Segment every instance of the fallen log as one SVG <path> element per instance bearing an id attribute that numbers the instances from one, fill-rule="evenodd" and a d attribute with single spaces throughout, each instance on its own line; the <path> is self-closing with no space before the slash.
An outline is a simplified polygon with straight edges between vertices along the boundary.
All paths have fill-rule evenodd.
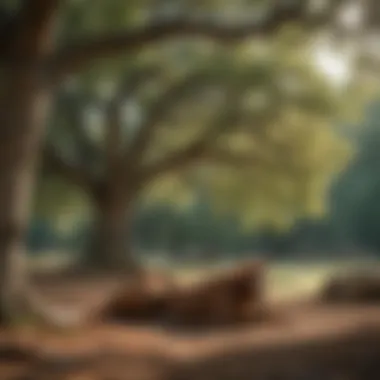
<path id="1" fill-rule="evenodd" d="M 321 296 L 321 300 L 325 302 L 332 303 L 380 303 L 380 271 L 361 271 L 359 272 L 353 272 L 342 275 L 340 275 L 330 278 L 322 289 Z"/>

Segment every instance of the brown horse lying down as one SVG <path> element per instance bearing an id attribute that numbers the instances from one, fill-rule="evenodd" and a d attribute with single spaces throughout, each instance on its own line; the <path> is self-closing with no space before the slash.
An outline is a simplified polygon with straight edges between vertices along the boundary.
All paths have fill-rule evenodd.
<path id="1" fill-rule="evenodd" d="M 147 273 L 139 279 L 132 280 L 122 288 L 102 309 L 100 315 L 103 321 L 138 321 L 142 322 L 157 321 L 178 325 L 205 326 L 231 325 L 252 321 L 264 320 L 268 318 L 268 314 L 263 304 L 264 264 L 259 261 L 251 261 L 220 273 L 211 275 L 209 279 L 190 285 L 180 285 L 170 275 L 163 273 Z"/>
<path id="2" fill-rule="evenodd" d="M 211 276 L 210 278 L 193 285 L 176 289 L 169 297 L 166 314 L 167 319 L 176 324 L 205 325 L 220 325 L 240 323 L 257 318 L 262 305 L 263 281 L 263 277 L 264 267 L 262 262 L 254 261 L 236 267 Z"/>
<path id="3" fill-rule="evenodd" d="M 119 322 L 128 321 L 151 321 L 160 319 L 166 308 L 167 299 L 168 295 L 176 285 L 174 278 L 167 273 L 163 272 L 153 272 L 147 271 L 142 274 L 125 282 L 107 301 L 100 309 L 96 318 L 101 320 L 110 322 L 115 321 Z"/>

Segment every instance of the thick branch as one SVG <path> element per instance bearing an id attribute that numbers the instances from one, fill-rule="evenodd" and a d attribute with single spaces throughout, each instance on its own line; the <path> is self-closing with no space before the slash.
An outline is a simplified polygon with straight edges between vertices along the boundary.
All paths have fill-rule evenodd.
<path id="1" fill-rule="evenodd" d="M 61 176 L 69 181 L 73 184 L 79 187 L 88 192 L 94 192 L 95 190 L 96 183 L 91 176 L 88 171 L 78 165 L 67 162 L 59 153 L 57 149 L 51 145 L 47 144 L 44 148 L 43 155 L 43 164 L 47 171 L 51 171 Z"/>
<path id="2" fill-rule="evenodd" d="M 199 162 L 202 163 L 215 164 L 219 165 L 230 166 L 240 168 L 245 167 L 250 168 L 256 165 L 258 161 L 258 155 L 252 154 L 238 154 L 222 149 L 213 149 L 205 153 L 199 157 Z"/>
<path id="3" fill-rule="evenodd" d="M 119 174 L 117 172 L 122 165 L 124 160 L 122 152 L 123 144 L 123 130 L 121 114 L 124 105 L 128 98 L 134 97 L 139 86 L 157 76 L 160 71 L 155 67 L 148 67 L 142 68 L 138 67 L 128 73 L 127 77 L 122 82 L 113 98 L 108 103 L 105 111 L 106 113 L 106 132 L 105 145 L 107 169 L 107 173 L 111 176 Z"/>
<path id="4" fill-rule="evenodd" d="M 149 44 L 167 39 L 185 36 L 202 37 L 208 37 L 223 42 L 233 42 L 251 36 L 269 35 L 276 32 L 280 25 L 290 21 L 304 21 L 309 26 L 325 23 L 332 17 L 330 10 L 345 0 L 331 0 L 329 7 L 322 12 L 309 12 L 309 0 L 296 0 L 290 1 L 276 0 L 269 10 L 258 17 L 257 13 L 252 15 L 253 20 L 248 23 L 239 22 L 236 26 L 205 18 L 197 19 L 183 18 L 152 23 L 137 29 L 129 30 L 119 34 L 102 37 L 74 44 L 65 48 L 58 53 L 54 60 L 59 75 L 64 75 L 78 70 L 97 59 L 104 58 L 123 52 L 139 49 Z"/>
<path id="5" fill-rule="evenodd" d="M 143 67 L 138 66 L 133 68 L 127 72 L 126 76 L 119 81 L 120 83 L 115 94 L 108 103 L 107 108 L 108 110 L 121 108 L 126 100 L 131 97 L 135 96 L 136 92 L 141 85 L 153 79 L 159 75 L 163 71 L 155 66 L 151 66 Z"/>
<path id="6" fill-rule="evenodd" d="M 115 171 L 119 164 L 120 159 L 121 155 L 122 142 L 122 130 L 120 110 L 120 106 L 112 103 L 106 111 L 106 123 L 105 146 L 106 168 L 106 175 L 109 177 L 113 177 Z"/>
<path id="7" fill-rule="evenodd" d="M 89 137 L 85 129 L 83 117 L 83 113 L 86 108 L 87 107 L 96 101 L 96 99 L 89 99 L 87 94 L 83 94 L 75 92 L 63 91 L 59 94 L 56 104 L 56 120 L 64 121 L 64 126 L 67 131 L 75 137 L 75 143 L 78 147 L 77 154 L 88 162 L 92 162 L 97 157 L 98 153 L 97 148 Z"/>
<path id="8" fill-rule="evenodd" d="M 163 160 L 158 164 L 151 167 L 146 171 L 146 175 L 145 177 L 148 181 L 160 175 L 167 173 L 185 169 L 190 166 L 202 164 L 212 164 L 235 167 L 240 168 L 245 167 L 250 168 L 256 165 L 258 161 L 258 155 L 239 154 L 233 153 L 224 149 L 209 149 L 205 148 L 200 145 L 194 145 L 186 149 Z"/>
<path id="9" fill-rule="evenodd" d="M 181 169 L 189 165 L 200 161 L 207 154 L 207 149 L 203 141 L 199 141 L 192 144 L 183 150 L 170 155 L 161 160 L 157 163 L 151 166 L 146 169 L 144 177 L 148 180 L 156 177 L 156 176 Z"/>
<path id="10" fill-rule="evenodd" d="M 126 163 L 131 162 L 135 163 L 140 161 L 140 159 L 144 154 L 154 134 L 155 129 L 160 122 L 164 119 L 168 112 L 178 104 L 183 98 L 197 90 L 209 80 L 208 74 L 202 71 L 186 77 L 167 89 L 164 94 L 160 97 L 149 111 L 144 123 L 140 126 L 140 130 L 135 139 L 133 144 L 127 152 L 125 158 Z"/>
<path id="11" fill-rule="evenodd" d="M 207 159 L 208 161 L 215 160 L 217 157 L 227 159 L 227 152 L 216 151 L 215 144 L 217 139 L 224 133 L 234 127 L 241 116 L 239 113 L 239 105 L 243 91 L 238 94 L 233 90 L 228 92 L 223 107 L 217 116 L 203 134 L 196 139 L 183 149 L 169 155 L 144 169 L 144 178 L 149 180 L 160 174 L 170 171 L 177 170 L 185 166 Z M 233 159 L 231 155 L 229 159 Z"/>

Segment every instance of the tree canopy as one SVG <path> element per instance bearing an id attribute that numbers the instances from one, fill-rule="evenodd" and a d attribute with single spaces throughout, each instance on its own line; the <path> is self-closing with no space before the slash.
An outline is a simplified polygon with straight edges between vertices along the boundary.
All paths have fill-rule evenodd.
<path id="1" fill-rule="evenodd" d="M 285 31 L 272 41 L 252 41 L 236 45 L 234 49 L 214 46 L 208 43 L 176 45 L 164 45 L 159 50 L 151 49 L 135 55 L 127 62 L 118 59 L 117 66 L 98 67 L 68 84 L 59 97 L 48 140 L 47 162 L 53 170 L 86 191 L 102 184 L 110 176 L 110 165 L 123 166 L 117 173 L 131 185 L 131 165 L 141 181 L 141 196 L 144 201 L 174 201 L 185 206 L 191 204 L 195 188 L 201 186 L 209 191 L 215 207 L 222 211 L 236 210 L 251 227 L 257 223 L 275 223 L 286 226 L 302 215 L 315 216 L 323 214 L 325 194 L 332 174 L 341 169 L 349 152 L 347 143 L 337 127 L 347 110 L 360 109 L 358 89 L 350 84 L 343 87 L 335 86 L 316 66 L 301 33 L 295 28 Z"/>

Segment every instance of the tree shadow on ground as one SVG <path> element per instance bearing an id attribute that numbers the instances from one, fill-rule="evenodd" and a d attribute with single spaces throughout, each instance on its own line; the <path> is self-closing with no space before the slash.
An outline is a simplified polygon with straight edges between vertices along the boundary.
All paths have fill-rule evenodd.
<path id="1" fill-rule="evenodd" d="M 347 335 L 316 341 L 307 341 L 273 347 L 257 347 L 253 349 L 247 349 L 221 353 L 213 357 L 208 357 L 186 365 L 178 369 L 176 375 L 170 380 L 205 379 L 231 380 L 240 379 L 276 379 L 280 380 L 317 379 L 333 380 L 337 379 L 358 380 L 375 380 L 380 378 L 380 330 L 364 330 Z"/>
<path id="2" fill-rule="evenodd" d="M 86 352 L 76 353 L 76 346 L 66 346 L 65 351 L 53 353 L 47 343 L 28 348 L 9 342 L 0 346 L 0 368 L 1 378 L 12 380 L 42 380 L 46 379 L 71 380 L 77 379 L 100 380 L 203 380 L 242 380 L 246 379 L 269 380 L 301 380 L 314 379 L 335 380 L 339 379 L 356 380 L 376 380 L 380 378 L 380 326 L 363 325 L 345 329 L 338 333 L 332 332 L 305 336 L 297 333 L 293 339 L 291 333 L 286 333 L 287 339 L 281 337 L 282 333 L 261 333 L 261 339 L 244 339 L 244 336 L 256 333 L 252 329 L 219 333 L 209 332 L 203 336 L 197 335 L 191 338 L 181 334 L 168 334 L 158 345 L 147 344 L 144 349 L 138 349 L 139 333 L 133 334 L 120 330 L 118 345 L 97 344 L 94 333 L 93 349 Z M 83 339 L 92 339 L 88 334 L 84 334 Z M 141 339 L 147 339 L 148 335 L 141 335 Z"/>

